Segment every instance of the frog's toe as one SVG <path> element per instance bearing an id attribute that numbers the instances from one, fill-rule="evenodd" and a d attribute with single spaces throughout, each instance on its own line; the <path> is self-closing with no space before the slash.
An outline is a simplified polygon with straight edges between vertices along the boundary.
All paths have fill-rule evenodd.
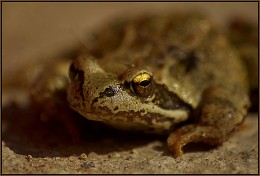
<path id="1" fill-rule="evenodd" d="M 210 126 L 189 125 L 171 133 L 167 140 L 168 147 L 170 152 L 175 156 L 180 158 L 183 154 L 183 152 L 182 148 L 187 144 L 193 142 L 202 142 L 207 143 L 213 145 L 217 145 L 222 143 L 223 141 L 223 137 L 218 129 Z"/>

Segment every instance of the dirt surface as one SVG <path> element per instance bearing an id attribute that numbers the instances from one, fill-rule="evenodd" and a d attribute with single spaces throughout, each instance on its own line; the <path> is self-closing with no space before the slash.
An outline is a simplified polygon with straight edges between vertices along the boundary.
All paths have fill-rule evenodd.
<path id="1" fill-rule="evenodd" d="M 166 148 L 166 136 L 156 136 L 124 132 L 111 129 L 99 123 L 87 121 L 81 117 L 75 116 L 82 139 L 79 143 L 73 144 L 67 131 L 59 122 L 52 119 L 45 121 L 40 120 L 39 113 L 36 108 L 28 103 L 27 91 L 14 87 L 3 87 L 2 112 L 2 174 L 22 174 L 39 173 L 44 174 L 51 173 L 55 174 L 78 173 L 159 173 L 164 174 L 168 173 L 191 174 L 259 174 L 258 127 L 258 114 L 249 114 L 240 130 L 229 140 L 220 147 L 215 148 L 201 144 L 191 144 L 185 147 L 185 153 L 182 159 L 178 158 L 173 158 Z M 257 22 L 257 3 L 236 3 L 231 3 L 3 3 L 2 11 L 3 15 L 3 27 L 2 66 L 3 81 L 20 81 L 13 75 L 16 71 L 31 63 L 37 63 L 64 51 L 71 47 L 83 42 L 86 35 L 97 27 L 119 15 L 141 13 L 149 11 L 184 10 L 196 9 L 204 12 L 218 24 L 224 24 L 224 21 L 234 16 L 240 16 L 253 22 Z"/>
<path id="2" fill-rule="evenodd" d="M 219 147 L 215 148 L 201 144 L 190 144 L 185 149 L 185 153 L 182 159 L 178 158 L 173 158 L 167 149 L 165 136 L 155 136 L 122 132 L 108 128 L 100 124 L 95 124 L 80 118 L 78 119 L 82 137 L 82 141 L 77 144 L 72 144 L 71 140 L 64 127 L 57 122 L 53 121 L 43 122 L 39 120 L 35 120 L 38 114 L 29 107 L 19 107 L 15 105 L 11 105 L 4 109 L 3 120 L 4 130 L 2 144 L 2 168 L 3 173 L 51 173 L 55 174 L 76 173 L 101 173 L 105 174 L 114 173 L 162 173 L 211 174 L 209 173 L 236 174 L 258 174 L 258 120 L 257 115 L 249 115 L 240 131 L 235 134 L 231 139 Z"/>

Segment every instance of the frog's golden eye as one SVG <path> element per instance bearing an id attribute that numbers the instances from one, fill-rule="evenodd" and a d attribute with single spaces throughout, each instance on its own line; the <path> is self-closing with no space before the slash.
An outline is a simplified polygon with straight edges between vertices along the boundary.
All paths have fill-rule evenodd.
<path id="1" fill-rule="evenodd" d="M 152 76 L 150 74 L 146 73 L 141 73 L 137 75 L 132 79 L 131 86 L 132 91 L 133 91 L 138 95 L 144 97 L 145 97 L 151 94 L 152 90 Z"/>

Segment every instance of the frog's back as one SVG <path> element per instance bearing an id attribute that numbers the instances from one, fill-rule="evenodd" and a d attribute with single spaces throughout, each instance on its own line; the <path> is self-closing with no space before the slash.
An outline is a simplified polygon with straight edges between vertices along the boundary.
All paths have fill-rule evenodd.
<path id="1" fill-rule="evenodd" d="M 166 85 L 170 92 L 174 92 L 182 99 L 194 107 L 198 106 L 203 91 L 210 86 L 217 85 L 243 92 L 246 96 L 248 89 L 246 73 L 236 52 L 229 44 L 225 36 L 217 31 L 215 26 L 203 15 L 195 13 L 196 14 L 172 14 L 158 16 L 151 15 L 120 21 L 106 29 L 96 35 L 96 39 L 92 41 L 93 46 L 89 52 L 97 58 L 102 58 L 107 64 L 110 59 L 111 63 L 120 62 L 130 65 L 139 65 L 144 66 L 152 71 L 155 82 Z"/>

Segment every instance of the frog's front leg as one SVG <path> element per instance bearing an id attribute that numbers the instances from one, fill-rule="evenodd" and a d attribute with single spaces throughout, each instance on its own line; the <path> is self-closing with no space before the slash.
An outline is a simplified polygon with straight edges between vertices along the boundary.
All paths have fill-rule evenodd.
<path id="1" fill-rule="evenodd" d="M 201 104 L 201 112 L 198 118 L 198 122 L 194 124 L 187 125 L 171 133 L 167 141 L 169 149 L 175 156 L 179 157 L 183 155 L 182 147 L 189 143 L 194 142 L 202 142 L 207 143 L 213 145 L 219 145 L 223 143 L 229 137 L 232 132 L 236 130 L 243 121 L 247 111 L 249 104 L 245 93 L 245 96 L 241 95 L 230 95 L 230 92 L 220 87 L 213 87 L 206 90 L 203 96 Z M 236 96 L 240 98 L 237 103 Z"/>

